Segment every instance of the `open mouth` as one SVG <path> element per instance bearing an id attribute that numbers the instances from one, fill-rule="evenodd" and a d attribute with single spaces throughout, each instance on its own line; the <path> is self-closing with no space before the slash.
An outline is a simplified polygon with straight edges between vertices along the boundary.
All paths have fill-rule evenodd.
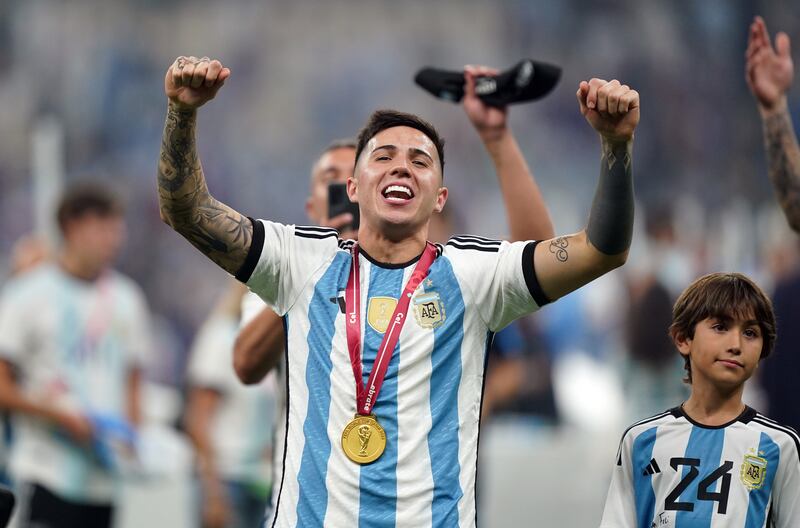
<path id="1" fill-rule="evenodd" d="M 393 184 L 386 187 L 382 192 L 383 197 L 392 202 L 402 203 L 413 199 L 414 195 L 413 191 L 408 186 Z"/>

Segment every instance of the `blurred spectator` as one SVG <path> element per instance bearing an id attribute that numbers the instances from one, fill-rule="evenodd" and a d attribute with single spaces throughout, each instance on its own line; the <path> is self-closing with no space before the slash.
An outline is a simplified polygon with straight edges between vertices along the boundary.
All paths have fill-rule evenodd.
<path id="1" fill-rule="evenodd" d="M 543 340 L 535 325 L 535 317 L 527 317 L 514 322 L 496 335 L 489 352 L 488 373 L 485 386 L 482 420 L 488 419 L 497 414 L 508 413 L 531 416 L 545 424 L 552 425 L 557 424 L 558 418 L 553 391 L 551 365 L 543 344 Z"/>
<path id="2" fill-rule="evenodd" d="M 679 380 L 682 364 L 665 329 L 669 326 L 672 315 L 673 295 L 664 282 L 672 277 L 679 277 L 687 271 L 678 263 L 686 261 L 677 256 L 671 216 L 666 209 L 650 211 L 646 219 L 646 249 L 651 252 L 644 261 L 629 268 L 627 282 L 629 298 L 625 323 L 624 336 L 627 354 L 623 376 L 623 381 L 627 405 L 627 418 L 634 421 L 662 411 L 689 394 Z M 673 266 L 673 273 L 665 273 L 665 260 Z M 676 256 L 671 260 L 662 258 L 671 254 Z"/>
<path id="3" fill-rule="evenodd" d="M 188 373 L 189 393 L 186 415 L 186 428 L 195 446 L 202 493 L 202 519 L 204 528 L 255 528 L 265 516 L 273 478 L 271 466 L 276 383 L 274 375 L 267 376 L 260 384 L 245 386 L 237 378 L 233 369 L 233 344 L 239 328 L 241 299 L 247 290 L 244 285 L 234 282 L 197 334 L 191 353 Z"/>
<path id="4" fill-rule="evenodd" d="M 45 263 L 7 282 L 0 299 L 0 406 L 13 414 L 15 438 L 11 452 L 10 473 L 23 498 L 21 526 L 98 527 L 111 527 L 119 475 L 135 443 L 135 430 L 140 418 L 139 392 L 141 367 L 149 350 L 149 331 L 147 307 L 140 289 L 130 280 L 110 268 L 122 245 L 125 231 L 121 203 L 107 188 L 89 183 L 70 187 L 60 201 L 57 218 L 65 242 L 55 262 Z"/>
<path id="5" fill-rule="evenodd" d="M 11 276 L 19 275 L 32 269 L 46 260 L 51 257 L 51 250 L 43 238 L 33 235 L 28 235 L 19 239 L 14 245 L 12 249 L 11 264 Z"/>
<path id="6" fill-rule="evenodd" d="M 19 239 L 12 248 L 10 273 L 12 277 L 26 272 L 32 269 L 49 257 L 50 251 L 43 239 L 29 234 Z M 0 409 L 0 484 L 11 484 L 6 471 L 7 458 L 13 438 L 9 412 Z"/>

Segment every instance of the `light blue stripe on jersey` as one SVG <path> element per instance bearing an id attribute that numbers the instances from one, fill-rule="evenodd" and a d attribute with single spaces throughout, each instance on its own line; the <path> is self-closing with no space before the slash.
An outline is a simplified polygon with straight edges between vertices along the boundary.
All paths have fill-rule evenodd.
<path id="1" fill-rule="evenodd" d="M 328 500 L 326 485 L 326 476 L 331 447 L 327 431 L 330 403 L 331 346 L 335 328 L 334 324 L 339 311 L 338 303 L 331 303 L 330 298 L 335 297 L 342 286 L 338 284 L 349 269 L 349 254 L 340 251 L 324 274 L 317 283 L 308 310 L 308 318 L 312 329 L 307 338 L 308 353 L 306 369 L 306 385 L 308 389 L 308 407 L 303 429 L 305 440 L 298 477 L 299 497 L 296 511 L 299 526 L 323 526 Z"/>
<path id="2" fill-rule="evenodd" d="M 708 500 L 698 500 L 698 490 L 700 482 L 720 466 L 726 428 L 714 429 L 693 426 L 685 452 L 684 457 L 699 459 L 700 463 L 696 468 L 700 473 L 690 483 L 678 499 L 679 502 L 693 503 L 693 511 L 679 510 L 676 514 L 675 528 L 710 526 L 713 512 L 718 506 L 719 502 Z M 709 485 L 707 492 L 713 492 L 719 489 L 721 478 Z M 684 477 L 691 471 L 691 467 L 684 466 L 682 476 Z"/>
<path id="3" fill-rule="evenodd" d="M 637 436 L 633 444 L 631 454 L 631 469 L 634 481 L 634 493 L 636 508 L 637 527 L 650 528 L 654 516 L 655 496 L 652 484 L 652 475 L 643 472 L 651 460 L 657 434 L 657 427 L 652 427 Z"/>
<path id="4" fill-rule="evenodd" d="M 748 508 L 745 528 L 760 528 L 764 526 L 766 512 L 772 489 L 772 485 L 779 465 L 780 457 L 780 450 L 776 443 L 766 434 L 762 432 L 758 449 L 758 456 L 765 458 L 767 462 L 765 480 L 761 488 L 750 491 L 750 499 Z"/>
<path id="5" fill-rule="evenodd" d="M 399 340 L 392 353 L 385 378 L 373 411 L 386 433 L 387 443 L 384 453 L 372 464 L 361 466 L 360 481 L 360 497 L 359 526 L 364 528 L 379 527 L 394 527 L 396 518 L 397 495 L 398 419 L 397 397 L 399 358 L 398 349 L 400 345 Z M 404 269 L 386 269 L 372 264 L 370 268 L 370 277 L 367 299 L 380 296 L 398 299 L 402 293 Z M 373 329 L 369 324 L 365 324 L 364 343 L 362 353 L 364 386 L 367 386 L 368 376 L 372 371 L 384 334 Z M 391 311 L 385 314 L 387 318 L 392 315 Z"/>
<path id="6" fill-rule="evenodd" d="M 460 484 L 460 465 L 458 456 L 459 438 L 458 394 L 462 372 L 461 348 L 464 337 L 463 323 L 464 303 L 459 284 L 447 259 L 439 258 L 431 269 L 430 278 L 434 285 L 429 291 L 438 291 L 445 306 L 447 320 L 434 330 L 434 343 L 432 355 L 432 372 L 430 386 L 431 429 L 428 435 L 428 443 L 434 488 L 432 515 L 432 527 L 457 527 L 459 523 L 458 504 L 463 494 Z"/>

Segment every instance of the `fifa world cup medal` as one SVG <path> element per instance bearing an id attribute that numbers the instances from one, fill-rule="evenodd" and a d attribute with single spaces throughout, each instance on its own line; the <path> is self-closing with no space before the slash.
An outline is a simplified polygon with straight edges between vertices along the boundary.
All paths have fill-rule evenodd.
<path id="1" fill-rule="evenodd" d="M 380 425 L 374 415 L 357 415 L 349 422 L 342 433 L 342 447 L 347 457 L 352 461 L 361 464 L 369 464 L 378 459 L 383 453 L 387 443 L 385 431 Z"/>
<path id="2" fill-rule="evenodd" d="M 387 442 L 385 430 L 381 427 L 372 411 L 379 394 L 390 360 L 408 311 L 410 299 L 419 284 L 425 277 L 437 254 L 436 246 L 426 242 L 426 247 L 403 291 L 401 298 L 397 301 L 391 318 L 385 321 L 386 326 L 366 387 L 362 377 L 360 307 L 360 276 L 357 243 L 351 248 L 353 261 L 345 293 L 346 315 L 346 330 L 348 349 L 356 387 L 356 405 L 358 411 L 354 419 L 349 422 L 342 433 L 342 448 L 346 456 L 352 461 L 359 464 L 369 464 L 378 459 L 384 452 Z"/>

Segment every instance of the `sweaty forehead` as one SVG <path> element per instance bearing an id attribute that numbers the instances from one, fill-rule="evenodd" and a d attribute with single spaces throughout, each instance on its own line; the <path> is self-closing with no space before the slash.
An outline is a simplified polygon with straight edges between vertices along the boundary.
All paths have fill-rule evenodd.
<path id="1" fill-rule="evenodd" d="M 438 152 L 434 143 L 427 135 L 418 129 L 406 126 L 399 126 L 385 129 L 379 132 L 368 141 L 365 151 L 369 153 L 382 146 L 388 145 L 392 145 L 400 150 L 418 149 L 426 153 L 435 161 L 440 164 Z"/>

